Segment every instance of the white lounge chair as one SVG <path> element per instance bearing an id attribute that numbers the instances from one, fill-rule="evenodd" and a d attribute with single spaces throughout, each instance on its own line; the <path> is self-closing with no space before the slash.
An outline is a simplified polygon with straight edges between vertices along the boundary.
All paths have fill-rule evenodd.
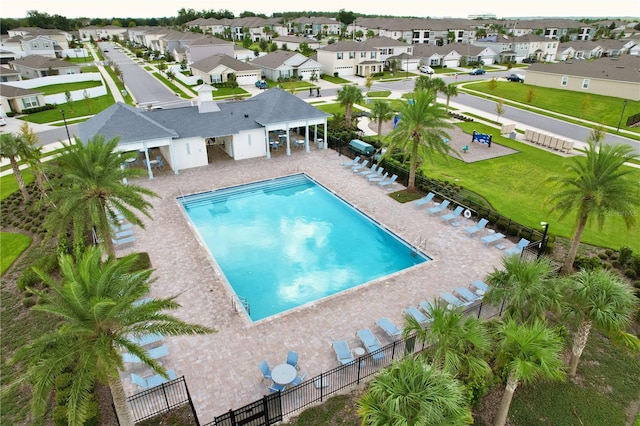
<path id="1" fill-rule="evenodd" d="M 475 292 L 479 295 L 484 295 L 489 290 L 489 286 L 487 284 L 480 280 L 475 280 L 470 284 L 476 288 Z"/>
<path id="2" fill-rule="evenodd" d="M 432 215 L 434 215 L 446 209 L 450 203 L 450 201 L 448 200 L 444 200 L 440 205 L 427 209 L 427 212 Z"/>
<path id="3" fill-rule="evenodd" d="M 488 223 L 488 219 L 483 218 L 475 225 L 464 229 L 464 232 L 471 236 L 474 234 L 483 230 Z"/>
<path id="4" fill-rule="evenodd" d="M 384 180 L 388 177 L 388 173 L 386 172 L 381 176 L 377 175 L 373 176 L 369 176 L 367 177 L 370 183 L 371 182 L 379 182 Z"/>
<path id="5" fill-rule="evenodd" d="M 379 182 L 378 183 L 379 186 L 389 186 L 394 185 L 398 177 L 396 174 L 392 175 L 390 179 L 381 181 Z"/>
<path id="6" fill-rule="evenodd" d="M 358 330 L 357 335 L 366 349 L 370 353 L 374 353 L 372 356 L 374 360 L 379 360 L 384 358 L 384 353 L 380 352 L 375 352 L 382 348 L 380 343 L 370 329 L 366 328 L 367 329 Z"/>
<path id="7" fill-rule="evenodd" d="M 341 164 L 344 167 L 352 167 L 358 164 L 360 160 L 361 157 L 360 156 L 356 156 L 352 161 L 345 162 Z"/>
<path id="8" fill-rule="evenodd" d="M 504 238 L 505 238 L 505 235 L 501 233 L 494 233 L 496 234 L 491 234 L 481 238 L 481 240 L 486 246 L 490 246 L 491 244 Z"/>
<path id="9" fill-rule="evenodd" d="M 376 321 L 376 323 L 390 338 L 395 339 L 400 337 L 402 333 L 400 329 L 387 318 L 384 317 Z"/>
<path id="10" fill-rule="evenodd" d="M 482 297 L 478 295 L 469 290 L 468 288 L 464 287 L 459 287 L 454 290 L 461 298 L 462 298 L 468 302 L 474 302 L 480 299 Z"/>
<path id="11" fill-rule="evenodd" d="M 422 325 L 427 323 L 431 321 L 431 319 L 426 316 L 416 308 L 414 307 L 409 307 L 405 309 L 405 313 L 410 316 L 414 318 L 418 323 Z"/>
<path id="12" fill-rule="evenodd" d="M 352 354 L 347 342 L 345 340 L 333 341 L 333 348 L 336 354 L 338 361 L 343 365 L 351 363 L 355 360 Z"/>
<path id="13" fill-rule="evenodd" d="M 160 375 L 156 375 L 146 378 L 141 377 L 133 373 L 131 375 L 132 382 L 143 389 L 148 389 L 153 387 L 158 386 L 171 380 L 175 380 L 177 376 L 174 370 L 167 371 L 169 378 L 168 380 Z"/>
<path id="14" fill-rule="evenodd" d="M 530 241 L 526 239 L 522 238 L 518 243 L 517 245 L 509 249 L 505 250 L 505 255 L 516 255 L 521 253 L 524 248 L 528 245 L 529 245 Z"/>
<path id="15" fill-rule="evenodd" d="M 431 192 L 429 192 L 426 196 L 417 200 L 413 202 L 414 205 L 419 206 L 423 205 L 428 203 L 434 198 L 435 194 Z"/>
<path id="16" fill-rule="evenodd" d="M 441 217 L 442 221 L 449 222 L 461 215 L 464 208 L 462 206 L 458 206 L 453 212 L 448 214 Z"/>

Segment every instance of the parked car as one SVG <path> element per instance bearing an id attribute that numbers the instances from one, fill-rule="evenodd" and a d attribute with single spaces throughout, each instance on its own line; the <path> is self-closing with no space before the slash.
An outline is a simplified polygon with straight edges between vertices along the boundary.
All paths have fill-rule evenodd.
<path id="1" fill-rule="evenodd" d="M 258 88 L 262 89 L 266 89 L 268 88 L 268 84 L 266 81 L 262 80 L 259 80 L 255 82 L 255 86 Z"/>
<path id="2" fill-rule="evenodd" d="M 428 75 L 434 74 L 434 70 L 429 66 L 425 65 L 419 67 L 419 71 L 422 73 L 423 73 L 430 74 Z"/>
<path id="3" fill-rule="evenodd" d="M 537 59 L 533 57 L 529 57 L 522 60 L 523 63 L 530 63 L 528 64 L 536 63 L 537 61 Z"/>
<path id="4" fill-rule="evenodd" d="M 516 73 L 507 75 L 506 79 L 511 82 L 516 82 L 523 83 L 524 81 L 524 76 L 519 74 L 514 74 Z"/>
<path id="5" fill-rule="evenodd" d="M 1 117 L 0 115 L 0 126 L 5 126 L 7 123 L 7 121 L 5 117 Z"/>
<path id="6" fill-rule="evenodd" d="M 475 68 L 471 70 L 472 71 L 468 73 L 471 75 L 482 75 L 486 73 L 486 72 L 484 69 L 480 68 Z"/>

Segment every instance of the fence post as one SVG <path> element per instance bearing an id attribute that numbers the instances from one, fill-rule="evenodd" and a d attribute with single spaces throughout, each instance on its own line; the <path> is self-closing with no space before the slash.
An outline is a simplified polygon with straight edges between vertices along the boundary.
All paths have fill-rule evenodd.
<path id="1" fill-rule="evenodd" d="M 360 380 L 361 364 L 360 358 L 358 358 L 357 362 L 358 366 L 357 375 L 357 384 L 360 384 Z"/>
<path id="2" fill-rule="evenodd" d="M 397 342 L 395 339 L 393 342 L 392 351 L 392 355 L 391 359 L 393 360 L 395 356 L 395 351 Z"/>
<path id="3" fill-rule="evenodd" d="M 199 420 L 194 406 L 193 403 L 185 378 L 182 375 L 182 381 L 184 384 L 185 389 L 191 410 L 195 420 L 196 426 L 200 426 Z"/>
<path id="4" fill-rule="evenodd" d="M 237 423 L 236 423 L 234 411 L 231 409 L 229 410 L 230 418 L 230 419 L 232 426 L 236 426 Z"/>
<path id="5" fill-rule="evenodd" d="M 270 424 L 269 420 L 270 418 L 268 410 L 268 404 L 267 397 L 265 394 L 263 397 L 263 410 L 265 414 L 265 423 L 267 426 L 271 425 Z"/>
<path id="6" fill-rule="evenodd" d="M 325 373 L 321 372 L 320 377 L 320 401 L 323 402 L 323 398 L 324 380 L 324 374 Z"/>
<path id="7" fill-rule="evenodd" d="M 164 382 L 162 385 L 161 383 L 163 395 L 165 400 L 166 407 L 167 413 L 170 409 L 170 406 L 167 395 L 166 389 L 166 385 Z"/>

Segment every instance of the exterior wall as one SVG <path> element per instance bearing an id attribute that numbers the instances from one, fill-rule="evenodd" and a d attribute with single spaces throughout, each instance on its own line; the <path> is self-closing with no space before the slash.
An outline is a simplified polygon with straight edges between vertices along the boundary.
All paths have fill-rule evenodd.
<path id="1" fill-rule="evenodd" d="M 362 62 L 370 60 L 379 61 L 377 52 L 364 51 L 362 52 L 351 52 L 347 51 L 341 52 L 335 52 L 318 50 L 317 55 L 317 60 L 322 66 L 325 73 L 331 75 L 335 72 L 338 72 L 340 76 L 351 76 L 356 74 L 356 65 Z M 342 52 L 342 58 L 338 60 L 338 54 Z M 361 57 L 361 53 L 365 53 L 365 58 Z M 354 53 L 353 58 L 350 58 L 350 53 Z"/>
<path id="2" fill-rule="evenodd" d="M 565 86 L 562 86 L 563 76 L 559 74 L 544 73 L 536 71 L 528 70 L 526 78 L 527 84 L 537 86 L 595 94 L 633 100 L 640 101 L 640 82 L 628 82 L 616 81 L 567 75 L 567 82 Z M 583 86 L 585 80 L 589 80 L 588 88 L 584 89 Z"/>
<path id="3" fill-rule="evenodd" d="M 224 54 L 234 58 L 234 51 L 233 44 L 220 44 L 218 45 L 190 46 L 187 47 L 185 52 L 188 64 L 194 63 L 199 61 L 210 56 L 217 54 Z"/>
<path id="4" fill-rule="evenodd" d="M 37 80 L 24 80 L 10 84 L 13 86 L 28 89 L 32 89 L 45 86 L 59 84 L 67 84 L 76 82 L 91 81 L 103 81 L 100 72 L 92 72 L 94 73 L 75 74 L 51 76 L 38 78 Z"/>
<path id="5" fill-rule="evenodd" d="M 266 148 L 265 133 L 264 129 L 251 129 L 253 130 L 244 131 L 233 136 L 233 157 L 235 160 L 239 160 L 266 156 Z"/>
<path id="6" fill-rule="evenodd" d="M 20 113 L 24 110 L 30 108 L 45 105 L 44 97 L 40 94 L 34 94 L 36 95 L 23 96 L 23 97 L 7 100 L 3 98 L 3 103 L 2 103 L 4 111 L 12 111 L 16 113 Z M 28 104 L 24 104 L 26 100 Z M 8 108 L 4 106 L 7 104 Z"/>
<path id="7" fill-rule="evenodd" d="M 180 170 L 184 169 L 204 166 L 208 164 L 207 152 L 205 139 L 197 137 L 191 138 L 177 139 L 172 142 L 175 161 L 174 170 Z"/>

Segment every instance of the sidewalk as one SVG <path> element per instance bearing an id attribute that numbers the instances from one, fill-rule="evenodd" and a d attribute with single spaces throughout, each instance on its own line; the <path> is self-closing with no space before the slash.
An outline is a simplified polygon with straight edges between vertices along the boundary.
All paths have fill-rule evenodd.
<path id="1" fill-rule="evenodd" d="M 116 84 L 111 77 L 111 76 L 106 70 L 104 66 L 101 61 L 95 61 L 99 71 L 110 90 L 115 102 L 120 102 L 124 103 L 125 101 L 121 93 Z M 88 49 L 94 57 L 98 57 L 92 44 L 90 43 L 85 43 Z"/>

